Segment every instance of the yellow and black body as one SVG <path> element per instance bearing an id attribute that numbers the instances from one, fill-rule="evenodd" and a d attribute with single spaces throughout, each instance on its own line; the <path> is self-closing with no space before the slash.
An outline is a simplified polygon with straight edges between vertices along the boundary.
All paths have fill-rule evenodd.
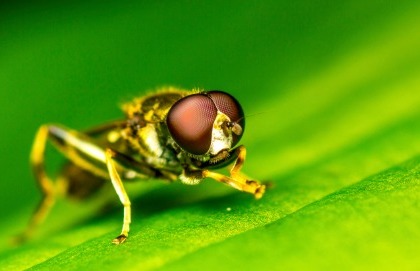
<path id="1" fill-rule="evenodd" d="M 57 124 L 41 125 L 35 138 L 31 154 L 31 163 L 33 171 L 43 193 L 43 197 L 31 220 L 27 229 L 22 235 L 23 240 L 31 235 L 34 228 L 42 222 L 55 202 L 58 181 L 54 181 L 46 174 L 44 157 L 46 144 L 49 139 L 53 144 L 68 160 L 60 175 L 60 185 L 65 187 L 65 194 L 70 197 L 85 198 L 105 183 L 111 182 L 124 208 L 122 233 L 112 241 L 116 244 L 124 242 L 128 236 L 131 219 L 131 204 L 123 184 L 126 180 L 149 179 L 180 180 L 186 184 L 196 184 L 208 177 L 242 191 L 254 194 L 257 199 L 263 196 L 266 187 L 257 181 L 250 179 L 240 172 L 245 159 L 246 151 L 244 146 L 235 147 L 244 132 L 245 122 L 243 110 L 237 100 L 227 93 L 219 91 L 184 90 L 168 87 L 143 97 L 137 98 L 123 105 L 122 109 L 125 114 L 125 118 L 82 132 L 76 131 Z M 229 177 L 212 170 L 227 166 L 233 164 Z"/>

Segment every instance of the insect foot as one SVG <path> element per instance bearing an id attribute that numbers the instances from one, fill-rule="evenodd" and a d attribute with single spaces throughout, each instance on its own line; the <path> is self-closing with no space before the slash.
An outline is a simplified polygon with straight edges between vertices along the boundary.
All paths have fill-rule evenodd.
<path id="1" fill-rule="evenodd" d="M 122 234 L 120 235 L 114 239 L 113 239 L 112 243 L 117 245 L 121 244 L 126 241 L 127 237 L 125 234 Z"/>
<path id="2" fill-rule="evenodd" d="M 261 185 L 259 182 L 252 180 L 247 180 L 246 183 L 248 185 L 254 190 L 253 194 L 254 194 L 255 199 L 260 199 L 264 195 L 266 187 L 265 185 Z"/>

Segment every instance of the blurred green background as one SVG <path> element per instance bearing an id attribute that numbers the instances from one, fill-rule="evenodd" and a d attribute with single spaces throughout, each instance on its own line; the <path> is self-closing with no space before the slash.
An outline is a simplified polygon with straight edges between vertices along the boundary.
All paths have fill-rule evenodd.
<path id="1" fill-rule="evenodd" d="M 62 268 L 71 269 L 65 260 L 72 259 L 83 267 L 83 261 L 75 255 L 82 249 L 89 261 L 96 253 L 118 260 L 120 266 L 142 266 L 146 269 L 194 269 L 194 263 L 224 266 L 266 267 L 280 265 L 291 268 L 328 269 L 320 257 L 327 255 L 332 266 L 339 267 L 343 262 L 349 268 L 368 263 L 365 267 L 390 267 L 380 259 L 391 259 L 407 270 L 417 265 L 414 241 L 419 242 L 418 226 L 420 129 L 420 3 L 416 1 L 163 1 L 95 1 L 91 0 L 60 3 L 43 1 L 3 3 L 0 7 L 0 107 L 2 136 L 0 142 L 2 177 L 0 184 L 0 205 L 3 266 L 20 269 L 39 264 L 42 269 L 61 262 Z M 237 227 L 233 222 L 219 229 L 224 217 L 207 223 L 220 232 L 203 229 L 203 234 L 191 237 L 193 244 L 168 239 L 166 245 L 150 241 L 148 252 L 133 240 L 125 248 L 134 260 L 113 258 L 107 243 L 118 231 L 121 213 L 118 207 L 108 220 L 106 215 L 88 222 L 92 229 L 75 237 L 89 215 L 73 222 L 68 212 L 76 213 L 79 207 L 61 205 L 48 222 L 54 241 L 49 243 L 38 238 L 31 245 L 12 249 L 5 244 L 8 238 L 22 229 L 40 196 L 29 170 L 28 155 L 36 129 L 43 123 L 61 123 L 76 129 L 82 129 L 123 116 L 117 105 L 163 85 L 173 85 L 185 88 L 222 89 L 231 93 L 241 102 L 247 116 L 247 129 L 242 141 L 249 150 L 244 170 L 253 177 L 273 181 L 274 186 L 261 201 L 256 202 L 225 187 L 208 182 L 199 187 L 169 186 L 158 187 L 143 204 L 143 217 L 149 213 L 167 229 L 168 216 L 176 221 L 182 215 L 195 217 L 187 211 L 196 204 L 207 206 L 200 212 L 194 211 L 200 221 L 214 212 L 211 206 L 232 206 L 242 208 L 236 219 L 244 223 Z M 368 221 L 386 223 L 378 228 L 353 219 L 342 227 L 357 233 L 369 228 L 365 236 L 372 236 L 372 247 L 328 226 L 344 220 L 339 215 L 314 233 L 309 225 L 319 218 L 297 220 L 297 224 L 276 233 L 266 231 L 273 243 L 261 248 L 258 240 L 248 239 L 243 233 L 277 221 L 283 225 L 283 218 L 315 203 L 334 193 L 348 193 L 347 187 L 365 180 L 375 183 L 376 175 L 388 169 L 379 180 L 406 181 L 377 187 L 369 194 L 363 184 L 349 204 L 363 209 L 366 203 L 358 201 L 394 188 L 397 196 L 361 212 Z M 238 234 L 251 250 L 238 252 L 241 243 L 221 242 Z M 49 167 L 52 173 L 61 160 L 59 155 L 51 153 Z M 138 218 L 132 225 L 140 236 L 147 222 Z M 253 262 L 251 252 L 262 255 L 266 265 Z M 113 267 L 108 261 L 96 260 L 100 268 Z M 223 259 L 224 253 L 230 250 L 237 252 L 229 259 Z M 380 211 L 390 207 L 400 208 L 384 214 Z M 342 210 L 347 219 L 355 210 Z M 217 243 L 223 247 L 203 251 Z M 300 227 L 308 232 L 290 233 Z M 324 244 L 323 250 L 315 254 L 320 243 Z M 392 240 L 389 235 L 397 232 L 401 234 Z M 283 240 L 288 235 L 297 237 L 292 240 Z M 275 251 L 285 256 L 279 261 Z M 95 245 L 106 248 L 102 254 Z M 169 263 L 182 258 L 178 265 Z M 175 210 L 165 211 L 166 204 Z M 154 196 L 166 202 L 153 201 Z"/>

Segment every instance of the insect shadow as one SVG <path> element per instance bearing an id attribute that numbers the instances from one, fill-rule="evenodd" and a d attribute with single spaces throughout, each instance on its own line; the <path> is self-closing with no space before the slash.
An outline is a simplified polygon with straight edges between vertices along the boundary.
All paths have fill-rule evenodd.
<path id="1" fill-rule="evenodd" d="M 163 184 L 151 190 L 133 193 L 131 202 L 132 206 L 132 213 L 136 220 L 140 221 L 147 218 L 164 213 L 169 212 L 174 209 L 187 208 L 191 207 L 209 210 L 224 210 L 230 206 L 243 205 L 247 200 L 251 203 L 255 201 L 247 195 L 242 194 L 238 194 L 226 187 L 221 188 L 216 184 L 209 183 L 198 186 L 186 186 L 179 183 L 175 183 L 170 185 Z M 64 231 L 85 226 L 91 224 L 96 224 L 107 221 L 112 220 L 118 221 L 121 211 L 120 206 L 113 196 L 112 187 L 104 187 L 103 191 L 99 191 L 98 195 L 94 195 L 92 199 L 104 197 L 101 193 L 109 194 L 108 199 L 102 201 L 93 213 L 70 223 L 59 230 Z M 86 204 L 81 202 L 77 202 L 74 204 Z"/>

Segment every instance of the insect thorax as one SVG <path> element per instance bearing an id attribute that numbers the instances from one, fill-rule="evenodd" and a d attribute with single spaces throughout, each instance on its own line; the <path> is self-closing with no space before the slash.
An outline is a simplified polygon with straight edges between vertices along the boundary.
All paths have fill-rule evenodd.
<path id="1" fill-rule="evenodd" d="M 170 143 L 170 136 L 165 122 L 167 113 L 175 102 L 183 97 L 191 94 L 191 91 L 180 90 L 173 88 L 165 88 L 153 94 L 141 98 L 137 98 L 130 102 L 123 105 L 123 109 L 127 118 L 127 123 L 126 127 L 122 132 L 122 137 L 126 140 L 132 149 L 136 151 L 145 162 L 156 168 L 172 169 L 176 169 L 180 168 L 175 151 Z"/>

